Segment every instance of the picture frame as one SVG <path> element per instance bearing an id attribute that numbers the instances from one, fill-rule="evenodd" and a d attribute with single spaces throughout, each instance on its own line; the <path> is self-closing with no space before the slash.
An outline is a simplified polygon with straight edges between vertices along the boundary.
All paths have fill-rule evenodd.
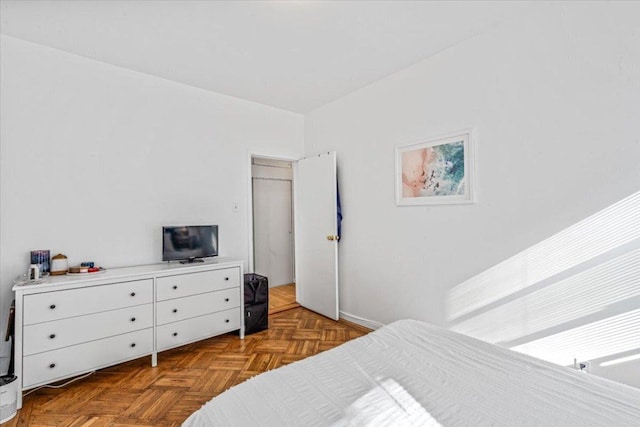
<path id="1" fill-rule="evenodd" d="M 401 146 L 395 147 L 395 174 L 396 206 L 404 206 L 454 204 L 475 203 L 475 148 L 474 133 L 472 129 L 464 130 L 424 140 L 419 142 Z"/>

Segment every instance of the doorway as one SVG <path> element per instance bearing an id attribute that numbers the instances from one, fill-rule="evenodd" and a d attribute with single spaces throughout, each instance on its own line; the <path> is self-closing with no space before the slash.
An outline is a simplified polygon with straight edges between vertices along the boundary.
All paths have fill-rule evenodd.
<path id="1" fill-rule="evenodd" d="M 296 302 L 295 283 L 295 260 L 293 210 L 293 170 L 292 161 L 252 156 L 251 161 L 251 173 L 253 220 L 253 272 L 268 277 L 270 292 L 270 314 L 299 306 Z"/>
<path id="2" fill-rule="evenodd" d="M 334 320 L 339 319 L 338 282 L 338 217 L 342 216 L 338 208 L 336 152 L 322 153 L 303 158 L 273 156 L 249 152 L 248 161 L 248 192 L 250 196 L 248 205 L 249 231 L 248 272 L 267 275 L 272 289 L 291 280 L 294 285 L 295 303 Z M 286 184 L 266 184 L 262 181 L 286 181 Z M 272 197 L 267 196 L 272 189 L 277 194 Z M 268 188 L 264 195 L 259 194 L 261 189 Z"/>

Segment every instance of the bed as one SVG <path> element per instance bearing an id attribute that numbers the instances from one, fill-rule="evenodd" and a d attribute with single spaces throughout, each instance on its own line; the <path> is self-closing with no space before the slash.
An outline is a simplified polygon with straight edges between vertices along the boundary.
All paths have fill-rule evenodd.
<path id="1" fill-rule="evenodd" d="M 547 426 L 640 426 L 640 390 L 543 361 L 418 321 L 402 320 L 326 352 L 257 376 L 217 396 L 189 417 L 183 425 L 189 427 L 220 426 L 356 426 L 370 425 L 453 426 L 507 426 L 524 425 Z"/>

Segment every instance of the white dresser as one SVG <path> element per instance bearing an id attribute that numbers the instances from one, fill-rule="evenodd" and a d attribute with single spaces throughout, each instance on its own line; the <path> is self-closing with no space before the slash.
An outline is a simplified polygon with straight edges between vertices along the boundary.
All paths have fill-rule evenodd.
<path id="1" fill-rule="evenodd" d="M 88 275 L 50 277 L 44 284 L 15 286 L 16 300 L 16 371 L 21 391 L 151 354 L 152 367 L 157 364 L 157 352 L 239 329 L 240 339 L 244 337 L 242 277 L 242 260 L 217 258 L 212 261 L 194 264 L 159 264 L 112 269 Z M 18 408 L 23 404 L 19 395 Z"/>
<path id="2" fill-rule="evenodd" d="M 242 317 L 240 284 L 241 280 L 240 270 L 236 267 L 174 275 L 156 278 L 156 350 L 160 351 L 232 330 L 240 330 Z"/>

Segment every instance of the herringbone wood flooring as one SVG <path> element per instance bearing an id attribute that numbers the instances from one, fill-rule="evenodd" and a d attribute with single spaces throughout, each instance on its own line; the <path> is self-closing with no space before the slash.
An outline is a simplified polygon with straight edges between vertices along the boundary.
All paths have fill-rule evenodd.
<path id="1" fill-rule="evenodd" d="M 367 333 L 368 329 L 346 322 L 336 322 L 302 308 L 296 308 L 269 316 L 269 330 L 247 336 L 243 341 L 233 334 L 228 334 L 159 353 L 157 368 L 150 367 L 150 356 L 99 371 L 87 378 L 60 389 L 41 389 L 25 397 L 22 410 L 5 426 L 178 426 L 193 412 L 213 397 L 234 385 L 262 372 L 297 361 L 331 348 Z"/>

